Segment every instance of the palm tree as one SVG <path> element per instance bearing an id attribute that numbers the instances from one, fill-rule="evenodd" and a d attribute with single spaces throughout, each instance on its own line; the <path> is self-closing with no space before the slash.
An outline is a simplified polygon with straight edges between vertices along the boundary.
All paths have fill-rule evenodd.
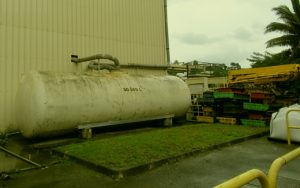
<path id="1" fill-rule="evenodd" d="M 291 0 L 292 5 L 293 9 L 293 13 L 286 5 L 283 5 L 276 7 L 272 9 L 276 14 L 282 22 L 283 23 L 277 22 L 273 22 L 266 26 L 265 33 L 275 32 L 279 32 L 284 34 L 282 36 L 271 39 L 270 40 L 266 42 L 267 46 L 267 48 L 271 47 L 280 46 L 289 47 L 291 53 L 291 57 L 294 58 L 299 58 L 300 56 L 300 7 L 299 0 Z"/>

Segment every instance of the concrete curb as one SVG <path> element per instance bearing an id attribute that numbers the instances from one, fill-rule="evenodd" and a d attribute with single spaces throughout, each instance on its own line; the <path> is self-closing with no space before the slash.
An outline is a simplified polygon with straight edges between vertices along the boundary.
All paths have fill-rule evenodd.
<path id="1" fill-rule="evenodd" d="M 213 145 L 206 148 L 199 149 L 189 152 L 180 154 L 176 156 L 171 157 L 155 161 L 145 164 L 125 169 L 114 169 L 101 165 L 92 162 L 82 158 L 65 153 L 55 149 L 52 150 L 54 154 L 58 155 L 62 157 L 71 159 L 82 165 L 97 171 L 115 179 L 120 179 L 129 176 L 138 174 L 158 167 L 168 163 L 173 163 L 185 158 L 204 152 L 217 149 L 224 147 L 230 146 L 234 144 L 240 143 L 251 139 L 257 138 L 268 135 L 270 131 L 264 131 L 264 132 L 237 139 L 227 142 L 222 143 L 217 145 Z"/>

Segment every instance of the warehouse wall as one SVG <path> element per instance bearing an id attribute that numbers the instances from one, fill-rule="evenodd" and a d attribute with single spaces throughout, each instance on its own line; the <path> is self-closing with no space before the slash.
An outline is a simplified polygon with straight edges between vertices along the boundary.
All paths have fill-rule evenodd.
<path id="1" fill-rule="evenodd" d="M 122 64 L 147 64 L 162 65 L 166 64 L 166 53 L 164 13 L 164 0 L 0 0 L 0 118 L 0 133 L 9 127 L 14 129 L 14 118 L 23 114 L 14 114 L 14 101 L 15 95 L 19 81 L 22 75 L 32 70 L 55 71 L 63 72 L 74 71 L 84 71 L 85 64 L 81 65 L 75 65 L 70 62 L 70 55 L 75 54 L 81 57 L 88 56 L 100 53 L 106 54 L 110 54 L 118 58 Z M 133 69 L 128 72 L 151 74 L 165 74 L 166 71 Z"/>
<path id="2" fill-rule="evenodd" d="M 185 81 L 189 87 L 191 92 L 191 94 L 198 94 L 202 95 L 205 91 L 211 90 L 223 87 L 227 87 L 228 84 L 227 77 L 193 77 L 185 80 Z"/>

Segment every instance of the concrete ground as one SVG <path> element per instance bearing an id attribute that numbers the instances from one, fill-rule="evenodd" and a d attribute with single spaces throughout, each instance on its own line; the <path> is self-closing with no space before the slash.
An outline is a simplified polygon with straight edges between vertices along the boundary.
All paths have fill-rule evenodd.
<path id="1" fill-rule="evenodd" d="M 149 188 L 182 187 L 199 187 L 201 188 L 212 187 L 226 180 L 251 169 L 256 168 L 267 172 L 273 160 L 280 156 L 298 147 L 294 145 L 289 146 L 285 143 L 281 143 L 268 141 L 266 137 L 256 139 L 249 140 L 242 143 L 216 150 L 210 151 L 191 157 L 187 158 L 175 163 L 167 164 L 139 175 L 127 177 L 121 180 L 116 181 L 106 176 L 69 161 L 59 164 L 51 166 L 46 169 L 30 171 L 12 175 L 11 180 L 0 180 L 0 188 L 5 187 L 24 188 L 29 187 L 33 188 L 60 187 L 66 188 L 67 187 L 77 188 L 84 187 L 132 188 L 137 187 Z M 279 177 L 279 187 L 284 188 L 300 188 L 300 158 L 291 162 L 281 169 Z M 258 182 L 253 182 L 246 187 L 258 187 Z"/>

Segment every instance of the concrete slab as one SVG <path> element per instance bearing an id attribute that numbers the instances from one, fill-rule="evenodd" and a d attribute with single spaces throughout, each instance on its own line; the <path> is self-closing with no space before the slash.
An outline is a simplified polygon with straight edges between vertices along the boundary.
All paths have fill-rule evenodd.
<path id="1" fill-rule="evenodd" d="M 285 143 L 279 143 L 268 141 L 266 137 L 251 140 L 231 146 L 203 153 L 183 160 L 176 163 L 172 163 L 142 174 L 128 177 L 119 181 L 116 181 L 110 178 L 72 162 L 68 162 L 58 165 L 52 166 L 46 169 L 28 172 L 14 175 L 11 180 L 0 182 L 0 187 L 66 187 L 104 187 L 123 188 L 142 187 L 146 188 L 155 187 L 161 188 L 170 187 L 200 187 L 202 188 L 211 187 L 253 168 L 257 168 L 266 172 L 274 159 L 296 148 L 296 145 L 289 146 Z M 279 183 L 279 188 L 291 187 L 295 188 L 300 187 L 300 158 L 286 165 L 280 172 Z M 247 187 L 257 187 L 257 182 L 253 182 Z"/>

